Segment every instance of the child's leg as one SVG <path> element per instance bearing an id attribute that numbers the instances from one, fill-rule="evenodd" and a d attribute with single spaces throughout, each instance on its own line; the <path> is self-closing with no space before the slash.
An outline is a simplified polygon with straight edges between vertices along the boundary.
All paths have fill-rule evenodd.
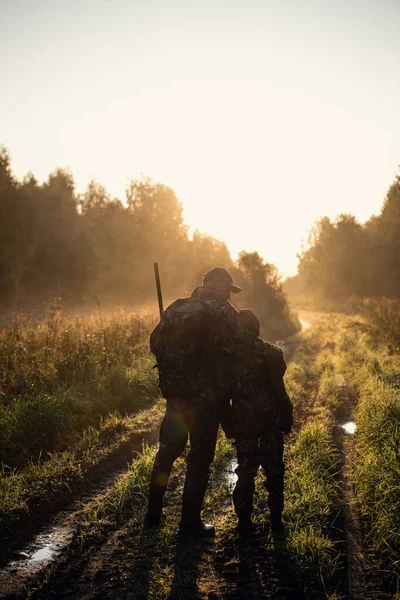
<path id="1" fill-rule="evenodd" d="M 279 431 L 271 431 L 261 436 L 260 445 L 260 461 L 266 476 L 265 486 L 268 492 L 268 504 L 270 511 L 272 524 L 279 527 L 281 523 L 281 519 L 284 503 L 283 495 L 284 489 L 284 474 L 283 451 L 283 434 Z"/>
<path id="2" fill-rule="evenodd" d="M 258 444 L 258 436 L 238 436 L 235 442 L 237 450 L 238 465 L 236 472 L 238 479 L 233 494 L 233 498 L 235 509 L 239 519 L 239 524 L 245 524 L 250 522 L 253 506 L 253 497 L 255 486 L 254 479 L 259 467 Z"/>

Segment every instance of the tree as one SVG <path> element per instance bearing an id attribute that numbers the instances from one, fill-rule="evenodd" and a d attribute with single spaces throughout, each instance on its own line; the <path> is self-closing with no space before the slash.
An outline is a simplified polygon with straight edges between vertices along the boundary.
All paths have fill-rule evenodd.
<path id="1" fill-rule="evenodd" d="M 243 289 L 243 299 L 256 314 L 260 320 L 262 335 L 272 340 L 289 336 L 299 330 L 300 326 L 298 320 L 290 311 L 287 298 L 282 289 L 279 273 L 274 265 L 263 260 L 257 252 L 250 253 L 243 251 L 239 254 L 237 265 L 244 278 L 241 282 Z"/>
<path id="2" fill-rule="evenodd" d="M 308 247 L 299 256 L 299 280 L 296 285 L 321 299 L 345 300 L 351 296 L 379 296 L 398 297 L 400 293 L 400 175 L 397 175 L 384 200 L 380 214 L 372 217 L 363 225 L 359 224 L 353 215 L 341 215 L 332 223 L 326 216 L 317 222 L 311 231 Z"/>

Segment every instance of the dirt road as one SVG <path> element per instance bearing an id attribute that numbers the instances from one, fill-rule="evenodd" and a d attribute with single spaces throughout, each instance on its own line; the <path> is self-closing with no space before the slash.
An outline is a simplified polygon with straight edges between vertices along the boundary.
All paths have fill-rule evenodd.
<path id="1" fill-rule="evenodd" d="M 29 544 L 15 548 L 0 576 L 0 598 L 81 599 L 168 599 L 238 599 L 321 600 L 325 598 L 324 585 L 318 578 L 318 570 L 303 570 L 301 553 L 297 556 L 290 538 L 293 530 L 288 530 L 287 535 L 275 536 L 271 533 L 265 492 L 261 485 L 257 485 L 254 518 L 256 525 L 253 535 L 241 536 L 235 530 L 237 521 L 232 504 L 233 472 L 235 465 L 228 450 L 221 446 L 226 455 L 221 457 L 214 471 L 205 502 L 204 517 L 216 524 L 216 539 L 196 540 L 179 536 L 178 531 L 185 466 L 183 457 L 177 462 L 166 497 L 165 507 L 168 518 L 167 524 L 158 531 L 147 531 L 142 528 L 147 501 L 145 491 L 139 491 L 124 519 L 114 520 L 107 515 L 95 521 L 85 538 L 79 528 L 83 514 L 92 514 L 108 495 L 112 495 L 127 473 L 127 466 L 119 462 L 99 480 L 89 493 L 76 499 L 59 514 L 53 512 Z M 342 388 L 341 404 L 335 429 L 335 442 L 341 457 L 340 480 L 342 488 L 342 507 L 338 507 L 338 515 L 331 543 L 339 547 L 343 570 L 332 599 L 365 600 L 390 599 L 376 584 L 364 549 L 352 484 L 351 462 L 354 444 L 354 427 L 345 424 L 352 421 L 353 401 L 341 376 L 337 372 L 338 386 Z M 308 335 L 318 326 L 323 326 L 329 315 L 301 310 L 300 317 L 304 332 Z M 155 443 L 162 411 L 158 411 L 142 439 Z M 140 460 L 138 439 L 130 450 L 130 461 Z M 332 342 L 328 352 L 335 354 Z"/>

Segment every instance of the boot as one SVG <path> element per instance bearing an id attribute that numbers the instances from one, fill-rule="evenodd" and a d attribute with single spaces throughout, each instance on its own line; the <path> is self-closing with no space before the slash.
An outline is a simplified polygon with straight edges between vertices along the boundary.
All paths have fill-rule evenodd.
<path id="1" fill-rule="evenodd" d="M 186 476 L 182 501 L 182 518 L 179 527 L 179 532 L 183 535 L 187 535 L 199 537 L 209 537 L 215 535 L 215 530 L 213 525 L 203 523 L 201 519 L 201 509 L 208 481 L 208 475 L 201 475 L 197 474 L 195 478 L 189 471 Z"/>
<path id="2" fill-rule="evenodd" d="M 179 527 L 179 532 L 181 535 L 197 537 L 213 537 L 215 534 L 215 529 L 213 525 L 209 524 L 204 524 L 200 518 L 194 518 L 190 519 L 186 518 L 182 518 Z"/>
<path id="3" fill-rule="evenodd" d="M 145 519 L 144 523 L 144 527 L 147 529 L 157 528 L 163 526 L 166 521 L 166 517 L 165 513 L 161 510 L 152 510 L 148 509 Z"/>
<path id="4" fill-rule="evenodd" d="M 162 526 L 166 521 L 166 516 L 162 509 L 164 493 L 165 493 L 165 488 L 158 486 L 151 482 L 150 484 L 148 508 L 144 523 L 145 528 L 154 528 Z"/>
<path id="5" fill-rule="evenodd" d="M 282 513 L 284 504 L 283 501 L 283 494 L 279 493 L 273 493 L 273 492 L 269 494 L 268 503 L 270 511 L 271 525 L 271 530 L 275 533 L 284 533 L 285 529 L 282 519 Z"/>

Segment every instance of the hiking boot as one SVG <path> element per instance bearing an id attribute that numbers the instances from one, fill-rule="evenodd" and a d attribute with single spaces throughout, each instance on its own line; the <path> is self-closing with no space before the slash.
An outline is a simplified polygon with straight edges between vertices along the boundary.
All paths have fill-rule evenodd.
<path id="1" fill-rule="evenodd" d="M 197 537 L 213 537 L 215 534 L 215 529 L 213 525 L 209 524 L 205 524 L 200 520 L 196 521 L 188 520 L 181 520 L 179 527 L 179 532 L 181 535 Z"/>
<path id="2" fill-rule="evenodd" d="M 162 511 L 148 511 L 144 523 L 144 528 L 148 529 L 160 527 L 164 525 L 166 521 L 166 517 L 165 513 L 161 510 Z"/>

